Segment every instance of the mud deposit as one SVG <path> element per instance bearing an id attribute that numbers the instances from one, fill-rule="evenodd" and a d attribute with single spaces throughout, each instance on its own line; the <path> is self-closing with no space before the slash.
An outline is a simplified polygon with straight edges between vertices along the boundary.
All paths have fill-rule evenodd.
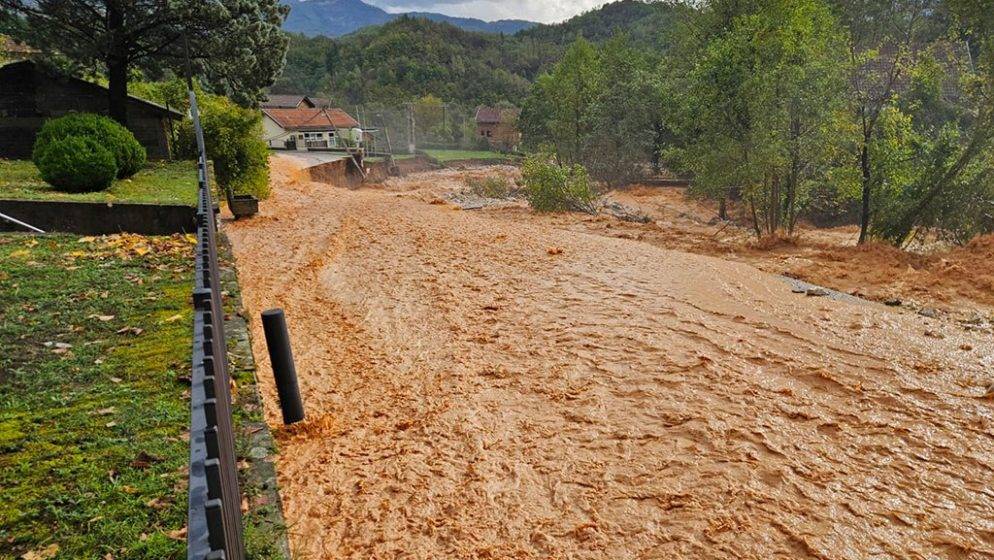
<path id="1" fill-rule="evenodd" d="M 280 433 L 279 480 L 294 550 L 307 559 L 466 559 L 819 558 L 994 558 L 994 419 L 986 387 L 994 378 L 990 339 L 928 319 L 871 304 L 857 305 L 794 294 L 787 285 L 745 264 L 673 251 L 628 239 L 570 231 L 554 220 L 517 218 L 515 212 L 466 212 L 387 189 L 347 190 L 295 180 L 293 170 L 277 169 L 274 196 L 255 219 L 225 224 L 236 250 L 246 306 L 254 319 L 266 307 L 286 308 L 309 422 Z M 269 423 L 279 425 L 279 415 L 259 320 L 252 322 Z"/>

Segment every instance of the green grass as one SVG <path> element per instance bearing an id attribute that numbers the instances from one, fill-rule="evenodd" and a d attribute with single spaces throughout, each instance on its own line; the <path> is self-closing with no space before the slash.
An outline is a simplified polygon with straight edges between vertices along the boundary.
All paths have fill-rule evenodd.
<path id="1" fill-rule="evenodd" d="M 27 553 L 55 552 L 54 559 L 185 559 L 186 488 L 188 455 L 189 389 L 182 376 L 188 375 L 192 311 L 189 301 L 192 279 L 189 241 L 179 238 L 145 238 L 134 236 L 94 239 L 65 236 L 0 235 L 0 391 L 0 559 L 20 558 Z"/>
<path id="2" fill-rule="evenodd" d="M 414 159 L 417 155 L 409 154 L 396 154 L 392 156 L 395 161 L 400 160 Z M 365 161 L 370 162 L 380 162 L 385 161 L 386 157 L 376 156 L 365 158 Z"/>
<path id="3" fill-rule="evenodd" d="M 515 159 L 511 155 L 499 152 L 489 151 L 440 150 L 425 150 L 427 154 L 441 162 L 457 161 L 462 160 L 505 160 L 509 161 Z"/>
<path id="4" fill-rule="evenodd" d="M 0 199 L 79 201 L 77 202 L 104 202 L 196 205 L 197 177 L 195 162 L 190 161 L 168 162 L 152 162 L 143 170 L 129 179 L 117 180 L 108 190 L 92 193 L 66 193 L 58 191 L 43 181 L 33 163 L 26 160 L 0 160 Z"/>

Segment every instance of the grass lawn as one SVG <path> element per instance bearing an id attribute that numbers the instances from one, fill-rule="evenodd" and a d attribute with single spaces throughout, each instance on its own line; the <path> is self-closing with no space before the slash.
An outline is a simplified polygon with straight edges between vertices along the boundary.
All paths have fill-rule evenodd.
<path id="1" fill-rule="evenodd" d="M 393 155 L 393 160 L 402 160 L 413 159 L 418 156 L 411 154 L 397 154 Z M 385 161 L 385 157 L 375 156 L 364 159 L 365 161 L 372 162 L 378 162 Z"/>
<path id="2" fill-rule="evenodd" d="M 192 283 L 190 239 L 184 238 L 36 236 L 0 235 L 0 403 L 0 559 L 22 558 L 93 559 L 185 559 L 189 402 L 187 398 L 192 309 L 189 300 Z"/>
<path id="3" fill-rule="evenodd" d="M 499 152 L 489 151 L 440 150 L 424 150 L 428 155 L 442 162 L 465 160 L 511 160 L 515 158 L 511 155 Z"/>
<path id="4" fill-rule="evenodd" d="M 56 190 L 41 179 L 37 169 L 30 160 L 0 160 L 0 199 L 53 200 L 88 202 L 117 202 L 195 205 L 197 192 L 197 175 L 195 162 L 189 161 L 165 162 L 150 162 L 146 168 L 131 178 L 115 181 L 108 190 L 94 193 L 64 193 Z"/>

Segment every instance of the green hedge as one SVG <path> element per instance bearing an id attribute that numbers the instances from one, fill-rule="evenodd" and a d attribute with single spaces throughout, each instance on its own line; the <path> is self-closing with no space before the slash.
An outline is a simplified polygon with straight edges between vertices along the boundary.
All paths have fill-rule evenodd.
<path id="1" fill-rule="evenodd" d="M 269 197 L 269 181 L 268 148 L 264 140 L 260 111 L 239 107 L 226 98 L 212 95 L 201 95 L 198 99 L 208 158 L 213 161 L 216 179 L 220 186 L 237 194 L 250 194 L 262 199 Z M 179 129 L 178 151 L 182 157 L 193 159 L 197 157 L 195 138 L 190 120 L 184 120 Z"/>
<path id="2" fill-rule="evenodd" d="M 143 168 L 147 160 L 146 151 L 130 131 L 112 119 L 91 113 L 74 113 L 62 117 L 46 121 L 37 136 L 32 157 L 33 161 L 41 168 L 39 163 L 48 147 L 55 141 L 72 136 L 88 137 L 111 152 L 115 161 L 116 177 L 121 179 L 130 177 Z"/>
<path id="3" fill-rule="evenodd" d="M 113 154 L 95 139 L 87 136 L 68 136 L 47 142 L 45 149 L 40 152 L 35 162 L 44 180 L 58 189 L 69 192 L 90 192 L 103 190 L 110 187 L 118 170 Z"/>

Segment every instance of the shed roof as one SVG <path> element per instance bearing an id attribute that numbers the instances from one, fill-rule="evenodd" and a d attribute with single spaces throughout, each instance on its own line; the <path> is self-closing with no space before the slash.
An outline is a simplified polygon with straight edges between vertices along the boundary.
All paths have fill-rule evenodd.
<path id="1" fill-rule="evenodd" d="M 520 109 L 514 108 L 502 108 L 485 106 L 481 106 L 477 108 L 476 121 L 479 124 L 494 124 L 516 122 L 520 114 Z"/>
<path id="2" fill-rule="evenodd" d="M 359 122 L 339 108 L 297 108 L 293 109 L 281 108 L 263 108 L 263 113 L 274 121 L 284 130 L 301 131 L 321 131 L 338 128 L 353 128 L 359 126 Z"/>
<path id="3" fill-rule="evenodd" d="M 51 69 L 42 66 L 31 60 L 23 60 L 0 66 L 0 81 L 2 81 L 4 72 L 10 72 L 10 76 L 16 76 L 18 70 L 27 70 L 46 73 L 54 78 L 71 83 L 79 87 L 94 90 L 99 90 L 104 93 L 108 91 L 106 87 L 74 77 L 59 73 Z M 128 98 L 130 103 L 142 105 L 148 108 L 164 117 L 182 119 L 185 115 L 181 112 L 129 94 Z"/>
<path id="4" fill-rule="evenodd" d="M 332 104 L 330 99 L 318 97 L 311 96 L 307 96 L 307 99 L 311 102 L 313 107 L 324 108 L 331 108 Z"/>

